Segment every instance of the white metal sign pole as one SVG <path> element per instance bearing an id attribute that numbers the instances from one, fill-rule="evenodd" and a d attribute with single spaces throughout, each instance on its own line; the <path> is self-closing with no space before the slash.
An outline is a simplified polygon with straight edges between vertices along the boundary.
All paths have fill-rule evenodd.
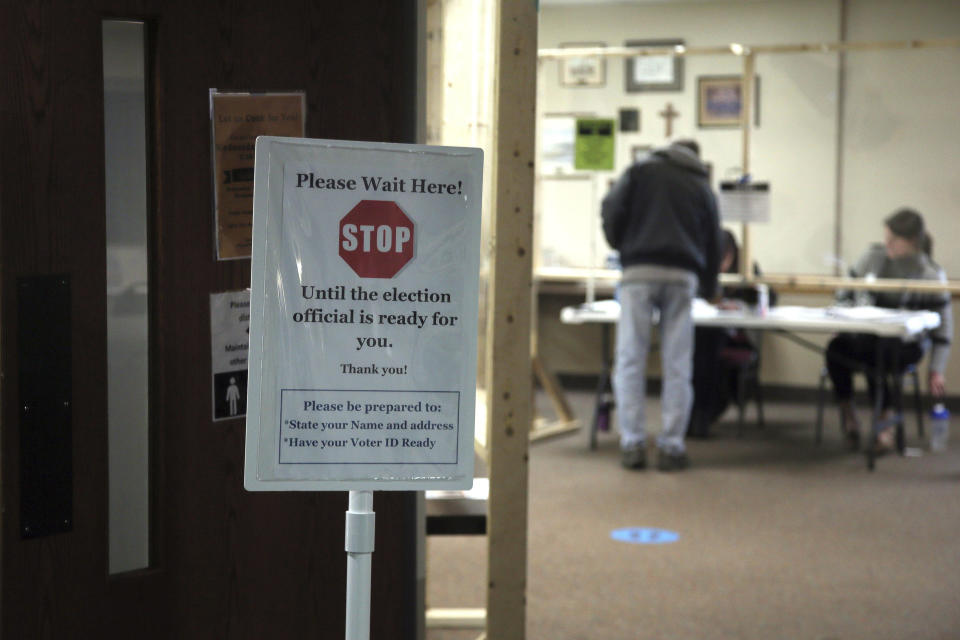
<path id="1" fill-rule="evenodd" d="M 347 553 L 346 634 L 346 640 L 368 640 L 370 630 L 372 554 L 374 550 L 375 516 L 373 509 L 373 492 L 368 490 L 350 491 L 345 531 L 345 549 Z"/>

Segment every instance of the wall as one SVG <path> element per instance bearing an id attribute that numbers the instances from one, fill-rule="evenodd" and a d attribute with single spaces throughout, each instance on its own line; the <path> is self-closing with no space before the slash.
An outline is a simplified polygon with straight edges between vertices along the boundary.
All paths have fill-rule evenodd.
<path id="1" fill-rule="evenodd" d="M 428 144 L 479 147 L 484 150 L 483 235 L 485 248 L 489 243 L 493 179 L 490 174 L 493 130 L 494 48 L 495 41 L 494 4 L 486 0 L 435 0 L 429 4 L 429 24 L 428 59 L 435 61 L 436 67 L 428 77 L 428 85 L 432 100 L 428 103 Z M 482 258 L 484 266 L 489 262 L 489 252 L 483 251 Z"/>
<path id="2" fill-rule="evenodd" d="M 897 207 L 908 204 L 923 213 L 935 240 L 935 259 L 955 278 L 960 277 L 960 253 L 949 249 L 950 240 L 960 237 L 960 216 L 956 215 L 960 198 L 960 186 L 954 156 L 960 145 L 960 128 L 957 124 L 957 105 L 960 101 L 960 48 L 926 50 L 849 53 L 847 63 L 848 88 L 845 128 L 842 239 L 844 255 L 855 257 L 864 249 L 865 240 L 881 236 L 880 219 Z M 868 41 L 911 39 L 957 38 L 960 28 L 960 2 L 922 2 L 858 1 L 851 3 L 849 40 Z"/>
<path id="3" fill-rule="evenodd" d="M 847 55 L 847 104 L 845 110 L 843 212 L 840 224 L 843 255 L 852 261 L 864 251 L 867 242 L 882 238 L 881 219 L 899 206 L 912 206 L 922 213 L 934 240 L 934 258 L 952 279 L 960 279 L 960 253 L 956 249 L 956 239 L 960 237 L 960 184 L 954 154 L 960 143 L 956 104 L 960 103 L 960 47 L 928 50 L 884 51 L 852 53 Z M 879 41 L 956 38 L 960 24 L 960 4 L 949 0 L 905 3 L 887 0 L 854 0 L 850 3 L 848 40 L 853 41 Z M 960 360 L 955 346 L 946 374 L 949 395 L 960 395 Z M 953 345 L 960 345 L 960 327 L 955 320 Z M 959 319 L 960 307 L 955 298 L 953 316 Z"/>
<path id="4" fill-rule="evenodd" d="M 483 354 L 486 347 L 486 327 L 487 275 L 492 256 L 491 225 L 493 208 L 494 182 L 492 175 L 494 118 L 493 92 L 495 81 L 495 4 L 488 0 L 429 0 L 426 11 L 427 33 L 426 51 L 427 69 L 427 144 L 478 147 L 484 151 L 481 238 L 481 271 L 478 331 L 479 353 Z M 485 358 L 478 358 L 478 380 L 484 380 Z"/>
<path id="5" fill-rule="evenodd" d="M 776 224 L 754 225 L 755 256 L 767 271 L 830 272 L 823 255 L 832 250 L 837 110 L 836 93 L 837 55 L 807 54 L 758 57 L 760 124 L 754 130 L 749 169 L 755 180 L 769 180 L 773 186 L 772 208 Z M 541 236 L 547 248 L 569 242 L 569 229 L 577 229 L 579 238 L 588 238 L 597 222 L 598 201 L 606 190 L 606 184 L 629 164 L 631 147 L 638 145 L 660 146 L 668 142 L 664 119 L 658 115 L 669 103 L 680 113 L 673 123 L 673 138 L 691 136 L 700 140 L 703 158 L 713 165 L 713 180 L 739 177 L 743 169 L 740 129 L 698 129 L 696 113 L 697 77 L 742 73 L 742 60 L 734 55 L 706 56 L 685 56 L 684 88 L 679 92 L 625 93 L 625 60 L 616 58 L 607 59 L 606 86 L 599 88 L 561 88 L 557 61 L 541 62 L 541 113 L 581 112 L 616 118 L 620 108 L 638 108 L 641 112 L 641 132 L 618 135 L 616 171 L 596 175 L 597 188 L 584 182 L 578 198 L 567 182 L 560 196 L 554 180 L 543 181 L 538 202 L 542 221 Z M 608 5 L 543 9 L 541 18 L 540 48 L 553 48 L 569 42 L 600 42 L 622 47 L 628 39 L 682 38 L 688 47 L 722 46 L 733 42 L 760 44 L 837 41 L 839 37 L 839 13 L 835 1 L 816 0 L 811 2 L 663 3 L 636 5 Z M 787 256 L 777 246 L 788 240 L 794 251 Z M 597 253 L 600 265 L 607 250 L 601 239 Z"/>
<path id="6" fill-rule="evenodd" d="M 955 106 L 960 98 L 960 49 L 920 50 L 758 55 L 759 123 L 751 132 L 750 174 L 772 184 L 771 223 L 751 225 L 752 254 L 766 272 L 831 273 L 837 265 L 854 262 L 869 242 L 882 239 L 881 219 L 899 205 L 910 204 L 923 212 L 936 239 L 935 256 L 953 278 L 960 278 L 960 255 L 948 249 L 948 240 L 960 233 L 960 217 L 954 213 L 960 189 L 951 155 L 960 142 Z M 742 65 L 735 56 L 687 56 L 683 91 L 626 93 L 623 60 L 607 59 L 606 85 L 600 88 L 560 87 L 557 61 L 541 61 L 540 114 L 580 112 L 613 119 L 624 106 L 641 109 L 641 132 L 617 135 L 617 168 L 578 182 L 541 179 L 537 204 L 541 265 L 601 266 L 608 249 L 597 232 L 599 203 L 608 182 L 629 164 L 631 146 L 666 144 L 664 120 L 657 114 L 670 102 L 679 113 L 672 137 L 693 136 L 701 142 L 704 159 L 713 164 L 713 182 L 740 174 L 742 133 L 736 129 L 700 129 L 696 122 L 696 84 L 698 75 L 741 73 Z M 545 7 L 541 13 L 540 48 L 551 48 L 574 42 L 599 42 L 621 47 L 629 39 L 682 38 L 689 47 L 724 45 L 733 42 L 756 45 L 839 42 L 845 25 L 841 0 L 700 2 Z M 956 37 L 960 4 L 942 0 L 905 3 L 882 0 L 850 0 L 846 7 L 847 41 L 886 41 Z M 561 372 L 594 372 L 600 361 L 587 353 L 598 337 L 589 331 L 585 350 L 576 349 L 578 328 L 563 327 L 544 317 L 557 305 L 541 300 L 540 351 L 548 365 Z M 765 342 L 764 382 L 810 387 L 816 383 L 822 359 L 782 340 L 768 337 Z M 947 370 L 948 392 L 960 395 L 960 367 L 955 364 Z M 784 303 L 827 304 L 829 295 L 783 297 Z M 596 238 L 596 249 L 589 250 L 590 237 Z M 730 226 L 739 235 L 739 223 Z"/>

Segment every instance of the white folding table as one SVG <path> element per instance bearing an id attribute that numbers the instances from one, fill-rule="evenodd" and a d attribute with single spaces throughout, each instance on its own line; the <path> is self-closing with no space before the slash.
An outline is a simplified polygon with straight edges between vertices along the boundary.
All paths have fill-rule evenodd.
<path id="1" fill-rule="evenodd" d="M 820 346 L 799 337 L 795 333 L 869 333 L 885 339 L 914 340 L 927 331 L 940 325 L 940 316 L 932 311 L 915 311 L 888 309 L 868 306 L 858 307 L 823 307 L 779 306 L 771 308 L 763 315 L 748 309 L 720 309 L 698 298 L 691 309 L 696 326 L 731 328 L 773 331 L 809 348 L 823 353 Z M 620 306 L 617 300 L 601 300 L 563 308 L 561 312 L 561 322 L 568 324 L 600 323 L 603 328 L 603 366 L 598 387 L 597 410 L 608 384 L 612 364 L 610 360 L 610 327 L 619 321 Z M 868 468 L 875 468 L 874 446 L 878 432 L 886 425 L 880 421 L 882 405 L 882 382 L 886 372 L 882 348 L 882 341 L 878 340 L 876 364 L 872 373 L 878 381 L 878 392 L 874 403 L 871 436 L 867 449 Z M 896 426 L 898 448 L 902 455 L 904 448 L 903 420 L 898 417 Z M 596 447 L 597 413 L 596 409 L 589 436 L 591 448 Z M 893 369 L 898 363 L 891 363 Z"/>

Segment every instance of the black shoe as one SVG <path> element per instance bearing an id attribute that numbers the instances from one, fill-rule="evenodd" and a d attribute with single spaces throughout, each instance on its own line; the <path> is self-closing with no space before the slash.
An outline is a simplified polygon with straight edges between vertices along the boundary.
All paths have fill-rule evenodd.
<path id="1" fill-rule="evenodd" d="M 687 468 L 689 464 L 688 455 L 684 452 L 677 453 L 659 452 L 658 457 L 657 469 L 660 471 L 679 471 Z"/>
<path id="2" fill-rule="evenodd" d="M 847 450 L 852 451 L 857 451 L 860 447 L 860 432 L 855 428 L 843 431 L 844 440 Z"/>
<path id="3" fill-rule="evenodd" d="M 709 437 L 710 428 L 712 421 L 704 417 L 702 412 L 694 411 L 691 416 L 685 436 L 700 439 L 705 439 Z"/>
<path id="4" fill-rule="evenodd" d="M 861 444 L 860 427 L 859 421 L 853 409 L 849 408 L 841 408 L 841 429 L 846 449 L 850 451 L 855 451 L 859 450 Z"/>
<path id="5" fill-rule="evenodd" d="M 646 468 L 646 451 L 643 445 L 627 449 L 621 451 L 621 464 L 624 468 L 632 470 L 642 470 Z"/>

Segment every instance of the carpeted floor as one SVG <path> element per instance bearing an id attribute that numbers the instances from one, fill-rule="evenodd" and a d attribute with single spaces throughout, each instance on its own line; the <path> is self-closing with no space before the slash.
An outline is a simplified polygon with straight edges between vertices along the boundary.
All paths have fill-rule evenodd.
<path id="1" fill-rule="evenodd" d="M 765 430 L 751 424 L 738 439 L 732 410 L 709 439 L 688 441 L 692 468 L 680 473 L 632 472 L 620 468 L 615 434 L 603 433 L 597 451 L 588 450 L 586 431 L 533 445 L 531 452 L 528 575 L 527 639 L 532 640 L 640 640 L 649 639 L 755 640 L 960 639 L 960 445 L 955 417 L 950 451 L 932 455 L 918 438 L 912 414 L 908 418 L 908 444 L 919 457 L 881 457 L 875 472 L 867 472 L 863 455 L 843 452 L 834 413 L 828 414 L 823 445 L 813 445 L 813 405 L 767 404 Z M 430 607 L 484 607 L 486 539 L 482 537 L 429 537 L 426 598 Z M 679 535 L 673 544 L 641 544 L 614 540 L 611 531 L 629 527 L 663 529 Z M 479 631 L 430 629 L 426 640 L 464 640 L 477 638 Z M 591 394 L 574 392 L 569 396 L 578 416 L 590 416 Z M 648 415 L 657 416 L 655 399 Z"/>

